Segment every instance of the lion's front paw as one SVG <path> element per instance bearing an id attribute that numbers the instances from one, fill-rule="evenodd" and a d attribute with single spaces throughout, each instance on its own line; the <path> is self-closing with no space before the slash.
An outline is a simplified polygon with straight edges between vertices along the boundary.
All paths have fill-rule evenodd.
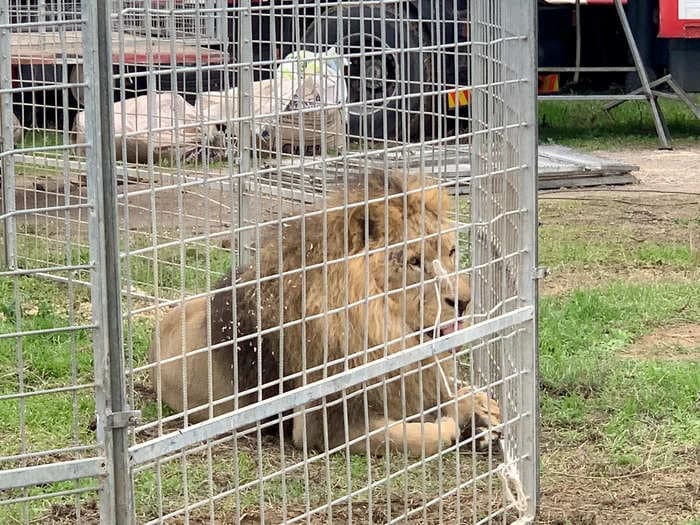
<path id="1" fill-rule="evenodd" d="M 473 395 L 474 421 L 474 427 L 476 439 L 475 444 L 475 448 L 477 452 L 489 451 L 489 445 L 496 448 L 501 437 L 501 430 L 496 428 L 500 425 L 501 421 L 500 407 L 495 400 L 490 398 L 483 392 L 479 392 Z M 472 436 L 472 423 L 470 419 L 462 428 L 461 439 L 466 440 Z"/>

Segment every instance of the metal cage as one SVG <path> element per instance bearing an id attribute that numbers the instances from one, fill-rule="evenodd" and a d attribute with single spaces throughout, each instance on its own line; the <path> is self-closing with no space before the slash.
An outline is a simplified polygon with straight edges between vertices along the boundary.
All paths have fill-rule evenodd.
<path id="1" fill-rule="evenodd" d="M 33 0 L 0 4 L 0 88 L 3 260 L 0 275 L 0 522 L 206 523 L 531 523 L 536 513 L 538 484 L 536 108 L 536 2 L 522 0 L 196 1 L 128 0 L 59 3 Z"/>

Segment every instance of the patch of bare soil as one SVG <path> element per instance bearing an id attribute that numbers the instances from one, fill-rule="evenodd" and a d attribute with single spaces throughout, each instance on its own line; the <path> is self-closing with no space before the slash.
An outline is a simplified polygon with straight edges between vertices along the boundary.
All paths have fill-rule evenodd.
<path id="1" fill-rule="evenodd" d="M 560 295 L 576 289 L 588 289 L 602 286 L 613 281 L 621 281 L 631 284 L 653 284 L 658 282 L 671 283 L 686 283 L 697 282 L 700 277 L 700 270 L 690 271 L 673 271 L 663 267 L 649 268 L 634 268 L 610 266 L 598 266 L 575 269 L 559 269 L 540 282 L 539 293 L 545 295 Z"/>
<path id="2" fill-rule="evenodd" d="M 40 522 L 53 525 L 65 525 L 78 523 L 88 525 L 99 524 L 99 510 L 96 500 L 86 500 L 80 507 L 79 513 L 76 513 L 76 508 L 74 504 L 70 503 L 55 503 L 50 506 L 46 515 L 41 518 Z"/>
<path id="3" fill-rule="evenodd" d="M 669 234 L 674 240 L 689 241 L 689 232 L 682 228 L 678 228 L 679 220 L 697 221 L 700 216 L 700 145 L 667 151 L 654 149 L 629 149 L 597 151 L 593 153 L 604 158 L 619 160 L 640 167 L 634 174 L 639 183 L 630 185 L 544 192 L 540 195 L 540 215 L 558 225 L 574 224 L 590 226 L 591 231 L 605 232 L 612 226 L 625 227 L 628 234 L 640 241 L 662 239 L 669 240 Z M 563 206 L 567 200 L 571 205 L 570 210 Z"/>
<path id="4" fill-rule="evenodd" d="M 613 281 L 622 281 L 632 283 L 648 283 L 658 281 L 692 282 L 700 279 L 700 195 L 653 193 L 640 192 L 631 187 L 557 192 L 546 193 L 540 197 L 540 222 L 545 226 L 556 226 L 557 230 L 552 234 L 561 236 L 561 242 L 590 243 L 591 249 L 613 250 L 612 260 L 587 264 L 582 266 L 553 268 L 549 276 L 540 282 L 540 292 L 547 295 L 563 294 L 574 289 L 597 287 Z M 697 258 L 697 264 L 684 268 L 661 264 L 651 260 L 643 262 L 636 260 L 626 263 L 624 255 L 627 251 L 634 253 L 635 247 L 647 244 L 688 246 Z M 700 193 L 700 168 L 697 173 L 698 189 Z"/>
<path id="5" fill-rule="evenodd" d="M 655 241 L 689 243 L 696 232 L 695 223 L 700 215 L 700 195 L 654 193 L 642 193 L 626 188 L 602 188 L 574 191 L 550 192 L 540 196 L 540 222 L 545 225 L 552 224 L 559 226 L 573 226 L 571 236 L 580 236 L 584 234 L 597 235 L 596 241 L 614 240 L 613 235 L 620 234 L 627 242 L 636 243 Z"/>
<path id="6" fill-rule="evenodd" d="M 696 361 L 700 359 L 700 324 L 686 324 L 674 326 L 663 327 L 643 337 L 627 348 L 622 355 L 628 357 L 646 359 L 659 359 L 689 361 Z"/>
<path id="7" fill-rule="evenodd" d="M 481 495 L 476 495 L 477 507 L 475 511 L 472 507 L 475 497 L 471 490 L 463 489 L 459 497 L 452 495 L 424 507 L 421 501 L 395 499 L 390 502 L 375 499 L 372 504 L 370 518 L 370 507 L 367 501 L 353 501 L 351 505 L 345 503 L 333 505 L 330 510 L 325 508 L 300 521 L 314 525 L 327 525 L 343 523 L 355 523 L 359 525 L 369 523 L 384 524 L 401 517 L 401 523 L 413 525 L 439 525 L 477 522 L 492 514 L 494 522 L 511 524 L 518 519 L 512 508 L 505 514 L 505 521 L 502 513 L 496 512 L 500 505 L 493 504 L 489 510 L 482 504 L 485 500 Z M 257 525 L 263 522 L 273 524 L 281 524 L 295 518 L 306 516 L 306 509 L 302 506 L 288 506 L 284 514 L 280 507 L 267 506 L 263 513 L 249 512 L 237 517 L 234 512 L 215 513 L 215 523 L 249 525 Z M 210 516 L 198 512 L 186 522 L 184 518 L 177 518 L 169 523 L 180 525 L 190 524 L 203 525 L 211 523 Z"/>
<path id="8" fill-rule="evenodd" d="M 700 513 L 700 461 L 697 453 L 680 453 L 674 466 L 652 468 L 642 465 L 627 473 L 617 475 L 604 473 L 610 467 L 608 458 L 589 444 L 578 447 L 551 451 L 542 456 L 541 500 L 538 523 L 545 525 L 601 525 L 605 524 L 634 525 L 640 524 L 677 525 L 697 517 Z"/>
<path id="9" fill-rule="evenodd" d="M 671 150 L 647 149 L 629 149 L 597 151 L 593 153 L 605 158 L 613 159 L 639 166 L 639 171 L 634 172 L 635 177 L 639 180 L 640 184 L 631 188 L 644 189 L 652 188 L 662 190 L 696 192 L 700 191 L 700 178 L 698 174 L 698 166 L 700 166 L 700 146 L 685 146 Z"/>

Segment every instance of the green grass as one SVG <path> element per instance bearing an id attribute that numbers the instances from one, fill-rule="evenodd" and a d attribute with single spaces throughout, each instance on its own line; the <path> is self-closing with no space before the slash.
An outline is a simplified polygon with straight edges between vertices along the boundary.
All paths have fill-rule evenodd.
<path id="1" fill-rule="evenodd" d="M 635 286 L 621 283 L 594 290 L 581 290 L 559 297 L 545 298 L 540 304 L 540 349 L 543 421 L 546 425 L 562 431 L 562 435 L 577 443 L 590 438 L 589 429 L 593 427 L 601 434 L 601 445 L 612 454 L 620 464 L 633 463 L 639 459 L 653 438 L 666 445 L 700 445 L 700 420 L 697 394 L 700 390 L 700 363 L 690 362 L 636 360 L 619 356 L 620 352 L 635 340 L 659 327 L 686 322 L 700 323 L 700 284 L 662 284 L 650 286 Z"/>
<path id="2" fill-rule="evenodd" d="M 183 251 L 177 246 L 148 251 L 122 258 L 120 265 L 123 279 L 129 278 L 132 290 L 152 296 L 156 294 L 156 286 L 161 297 L 177 297 L 180 289 L 192 294 L 205 291 L 208 277 L 212 287 L 230 269 L 234 256 L 231 250 L 221 248 L 213 244 L 208 247 L 202 242 L 188 242 Z M 79 243 L 74 240 L 70 250 L 66 249 L 65 241 L 60 238 L 52 239 L 49 233 L 35 230 L 31 227 L 25 227 L 19 232 L 18 239 L 19 266 L 26 269 L 56 266 L 88 264 L 90 257 L 85 241 Z M 152 242 L 145 235 L 128 240 L 129 251 L 134 251 L 153 246 Z M 89 282 L 89 272 L 84 270 L 74 272 L 74 278 L 84 282 Z M 121 248 L 124 254 L 127 247 L 126 239 L 122 239 Z M 162 238 L 156 241 L 160 244 L 173 240 L 170 238 Z"/>
<path id="3" fill-rule="evenodd" d="M 85 385 L 93 382 L 93 357 L 91 328 L 53 333 L 0 339 L 0 395 L 10 395 L 18 392 L 21 377 L 23 392 L 29 392 L 59 388 L 71 385 Z M 94 416 L 93 388 L 83 390 L 51 393 L 27 397 L 22 403 L 16 399 L 0 400 L 0 456 L 19 454 L 22 450 L 18 437 L 20 433 L 20 413 L 24 419 L 25 451 L 31 452 L 94 443 L 94 436 L 88 425 Z M 83 286 L 74 286 L 73 300 L 69 302 L 66 286 L 37 278 L 26 277 L 15 279 L 0 277 L 0 333 L 26 332 L 73 326 L 88 326 L 92 323 L 89 293 Z M 142 319 L 134 319 L 132 323 L 132 337 L 136 364 L 144 364 L 151 327 Z M 18 304 L 22 316 L 15 316 Z"/>
<path id="4" fill-rule="evenodd" d="M 598 269 L 603 276 L 626 275 L 638 269 L 663 270 L 666 275 L 697 272 L 700 268 L 700 260 L 690 244 L 691 229 L 700 219 L 695 206 L 675 206 L 656 199 L 652 216 L 644 216 L 642 221 L 636 220 L 636 213 L 649 213 L 650 208 L 645 207 L 647 199 L 630 196 L 623 203 L 604 199 L 578 200 L 542 199 L 540 208 L 539 251 L 540 264 L 549 267 L 554 274 L 569 272 L 581 273 L 591 269 Z M 591 217 L 597 217 L 594 224 Z"/>
<path id="5" fill-rule="evenodd" d="M 212 454 L 215 459 L 210 466 L 204 453 L 188 454 L 185 480 L 181 463 L 178 459 L 161 464 L 159 474 L 156 467 L 141 471 L 136 478 L 136 499 L 139 504 L 140 520 L 158 515 L 159 494 L 163 494 L 164 513 L 183 507 L 186 486 L 188 501 L 194 502 L 206 499 L 210 485 L 207 474 L 211 468 L 214 494 L 244 486 L 216 503 L 216 512 L 225 514 L 231 522 L 237 506 L 236 497 L 240 500 L 239 512 L 255 516 L 261 505 L 268 511 L 280 508 L 284 498 L 293 513 L 304 507 L 307 497 L 311 508 L 322 506 L 330 500 L 367 487 L 369 480 L 379 480 L 391 473 L 396 474 L 392 480 L 373 489 L 371 495 L 366 492 L 353 499 L 353 504 L 366 502 L 371 498 L 377 507 L 385 506 L 390 498 L 393 503 L 407 498 L 409 503 L 431 498 L 439 493 L 439 480 L 436 474 L 441 468 L 444 487 L 454 487 L 456 482 L 455 472 L 459 471 L 462 481 L 470 479 L 473 471 L 471 461 L 462 460 L 458 468 L 454 454 L 427 461 L 424 466 L 405 471 L 405 464 L 401 455 L 393 455 L 388 459 L 370 461 L 363 455 L 352 455 L 348 463 L 343 452 L 308 464 L 308 476 L 301 466 L 294 466 L 302 461 L 302 455 L 290 447 L 286 449 L 286 470 L 283 475 L 278 449 L 274 447 L 264 449 L 261 464 L 254 446 L 245 446 L 234 456 L 231 443 L 215 448 Z M 477 463 L 478 472 L 486 472 L 487 462 L 480 458 Z M 483 479 L 477 483 L 479 491 L 486 491 L 488 483 Z M 264 477 L 274 476 L 260 483 L 260 471 Z M 470 494 L 470 489 L 463 489 L 463 495 Z"/>
<path id="6" fill-rule="evenodd" d="M 208 274 L 212 287 L 231 268 L 232 260 L 232 251 L 213 246 L 209 247 L 209 260 L 207 264 L 207 248 L 202 244 L 191 244 L 185 248 L 183 255 L 178 247 L 159 249 L 156 255 L 152 252 L 132 257 L 129 262 L 131 279 L 139 289 L 149 294 L 155 294 L 154 283 L 158 283 L 159 290 L 164 290 L 166 295 L 175 291 L 184 290 L 192 294 L 205 291 Z M 123 265 L 125 273 L 127 266 L 126 261 Z M 132 245 L 132 249 L 139 247 Z M 157 271 L 157 280 L 154 278 Z"/>
<path id="7" fill-rule="evenodd" d="M 32 130 L 26 130 L 23 135 L 21 141 L 17 146 L 18 149 L 32 148 L 49 147 L 58 146 L 69 143 L 69 138 L 62 133 L 64 132 Z M 47 154 L 51 153 L 56 154 L 55 152 L 47 152 Z"/>
<path id="8" fill-rule="evenodd" d="M 540 242 L 542 254 L 540 261 L 544 265 L 561 268 L 578 269 L 591 265 L 612 266 L 624 265 L 628 268 L 658 266 L 678 270 L 686 270 L 698 267 L 689 245 L 683 245 L 671 242 L 663 243 L 656 241 L 636 241 L 625 237 L 618 232 L 616 236 L 606 235 L 604 231 L 594 239 L 590 238 L 590 231 L 585 231 L 585 227 L 565 226 L 546 226 L 541 229 Z M 567 242 L 561 242 L 564 237 Z"/>
<path id="9" fill-rule="evenodd" d="M 26 397 L 23 401 L 12 399 L 0 399 L 0 456 L 94 444 L 97 439 L 91 426 L 95 413 L 93 388 L 74 391 L 56 392 Z M 69 386 L 93 383 L 93 367 L 92 334 L 89 328 L 75 331 L 0 339 L 0 396 L 16 394 L 19 388 L 21 369 L 23 389 L 25 393 Z M 16 278 L 0 277 L 0 333 L 5 334 L 91 324 L 91 306 L 89 292 L 84 286 L 74 286 L 72 302 L 68 300 L 67 286 L 40 278 L 26 277 Z M 0 524 L 24 523 L 25 511 L 30 521 L 42 523 L 49 519 L 52 504 L 72 506 L 75 501 L 74 495 L 37 500 L 27 507 L 17 504 L 0 506 Z M 84 503 L 95 500 L 95 480 L 79 480 L 27 488 L 27 491 L 10 491 L 5 497 L 34 496 L 81 488 L 87 490 L 78 497 Z M 132 319 L 133 354 L 135 365 L 145 364 L 151 324 L 143 319 Z M 20 467 L 20 462 L 3 462 L 2 468 Z M 39 458 L 30 460 L 30 464 L 44 462 Z M 65 453 L 64 459 L 75 459 Z M 20 357 L 24 366 L 18 366 Z M 18 305 L 21 315 L 17 316 Z"/>
<path id="10" fill-rule="evenodd" d="M 654 147 L 658 145 L 656 132 L 648 103 L 637 101 L 629 101 L 607 113 L 602 109 L 605 103 L 584 101 L 540 101 L 539 106 L 539 134 L 541 143 L 551 142 L 589 150 L 623 147 L 627 146 Z M 700 122 L 685 105 L 675 101 L 659 100 L 669 128 L 673 145 L 694 144 L 700 139 Z M 700 98 L 695 97 L 696 103 Z"/>

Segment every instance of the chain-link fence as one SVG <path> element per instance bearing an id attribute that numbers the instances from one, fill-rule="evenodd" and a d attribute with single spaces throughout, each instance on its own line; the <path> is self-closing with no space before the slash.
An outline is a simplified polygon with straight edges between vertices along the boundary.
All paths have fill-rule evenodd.
<path id="1" fill-rule="evenodd" d="M 389 1 L 117 0 L 98 2 L 27 0 L 0 3 L 0 87 L 3 263 L 0 274 L 0 522 L 109 523 L 444 523 L 531 522 L 537 505 L 537 472 L 535 3 L 523 0 Z"/>

